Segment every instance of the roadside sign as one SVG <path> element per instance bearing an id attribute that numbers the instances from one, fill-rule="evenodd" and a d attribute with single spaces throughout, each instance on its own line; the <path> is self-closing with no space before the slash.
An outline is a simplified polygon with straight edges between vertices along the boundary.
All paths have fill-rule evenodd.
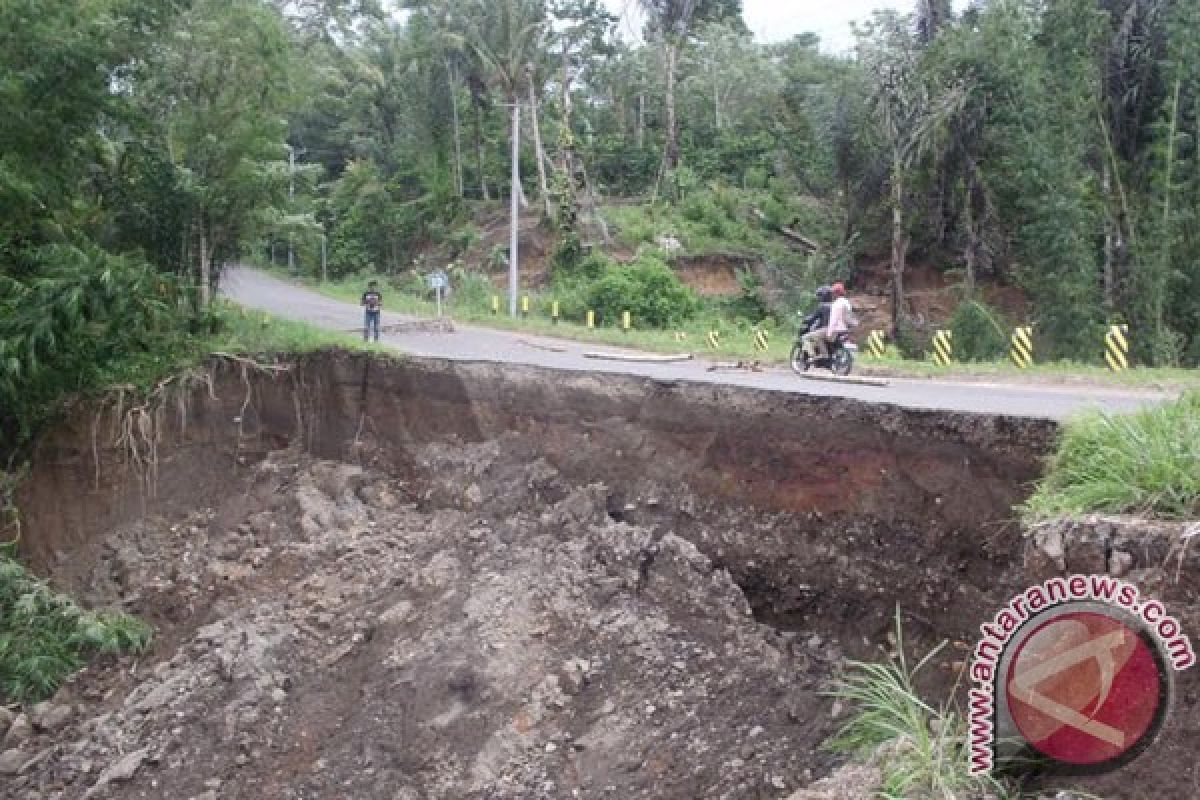
<path id="1" fill-rule="evenodd" d="M 427 281 L 430 288 L 436 292 L 437 306 L 437 315 L 440 319 L 443 313 L 442 306 L 444 291 L 449 287 L 449 279 L 445 271 L 441 270 L 437 270 L 427 276 Z"/>

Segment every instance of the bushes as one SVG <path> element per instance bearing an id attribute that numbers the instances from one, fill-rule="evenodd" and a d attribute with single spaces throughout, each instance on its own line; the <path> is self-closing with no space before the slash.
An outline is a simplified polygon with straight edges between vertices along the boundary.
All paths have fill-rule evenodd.
<path id="1" fill-rule="evenodd" d="M 949 323 L 949 327 L 953 332 L 955 358 L 959 361 L 985 361 L 1002 360 L 1007 356 L 1011 328 L 996 311 L 976 300 L 967 300 L 959 305 Z"/>
<path id="2" fill-rule="evenodd" d="M 597 312 L 602 320 L 618 320 L 625 311 L 630 312 L 640 326 L 665 328 L 685 321 L 695 314 L 699 307 L 699 300 L 691 289 L 682 284 L 678 277 L 665 263 L 650 255 L 642 255 L 628 267 L 610 266 L 598 280 L 593 283 L 587 293 L 588 305 Z"/>

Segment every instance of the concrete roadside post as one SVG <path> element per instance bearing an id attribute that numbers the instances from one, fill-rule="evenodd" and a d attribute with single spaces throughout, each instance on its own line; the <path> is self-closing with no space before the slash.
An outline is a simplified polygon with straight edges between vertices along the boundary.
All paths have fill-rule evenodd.
<path id="1" fill-rule="evenodd" d="M 1105 338 L 1106 344 L 1105 360 L 1111 371 L 1116 372 L 1124 371 L 1130 368 L 1130 354 L 1129 325 L 1111 325 Z"/>
<path id="2" fill-rule="evenodd" d="M 552 322 L 555 326 L 560 322 L 560 309 L 559 302 L 556 300 L 552 302 L 551 311 Z"/>
<path id="3" fill-rule="evenodd" d="M 624 311 L 622 317 L 622 328 L 625 333 L 629 333 L 632 326 L 632 319 L 630 311 Z"/>
<path id="4" fill-rule="evenodd" d="M 883 331 L 875 330 L 868 335 L 867 342 L 867 348 L 868 352 L 872 357 L 880 359 L 884 357 L 886 353 L 886 343 Z"/>
<path id="5" fill-rule="evenodd" d="M 596 312 L 593 310 L 588 310 L 586 317 L 586 327 L 589 329 L 594 329 L 596 325 Z"/>
<path id="6" fill-rule="evenodd" d="M 949 330 L 938 330 L 935 334 L 933 340 L 933 345 L 932 360 L 935 365 L 946 367 L 951 365 L 954 359 L 953 350 L 953 332 Z"/>
<path id="7" fill-rule="evenodd" d="M 1010 353 L 1010 357 L 1016 367 L 1022 370 L 1029 369 L 1034 363 L 1033 326 L 1024 326 L 1016 328 L 1012 337 L 1012 343 Z"/>

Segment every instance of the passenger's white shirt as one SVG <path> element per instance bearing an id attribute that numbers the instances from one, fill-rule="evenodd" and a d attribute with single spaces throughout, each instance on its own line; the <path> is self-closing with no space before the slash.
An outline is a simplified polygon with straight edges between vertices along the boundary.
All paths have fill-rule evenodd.
<path id="1" fill-rule="evenodd" d="M 831 308 L 830 320 L 827 334 L 831 337 L 838 334 L 848 332 L 851 324 L 854 320 L 852 305 L 846 297 L 841 297 L 836 299 Z"/>

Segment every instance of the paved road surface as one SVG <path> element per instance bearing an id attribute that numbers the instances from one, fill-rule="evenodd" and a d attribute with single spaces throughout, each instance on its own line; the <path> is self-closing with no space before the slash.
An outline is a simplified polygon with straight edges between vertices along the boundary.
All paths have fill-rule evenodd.
<path id="1" fill-rule="evenodd" d="M 1068 388 L 901 379 L 892 379 L 885 388 L 805 380 L 780 367 L 759 372 L 710 371 L 713 362 L 699 360 L 685 363 L 653 364 L 599 361 L 583 357 L 584 352 L 613 351 L 612 347 L 458 325 L 455 333 L 423 333 L 383 334 L 382 342 L 413 355 L 456 360 L 530 364 L 554 369 L 633 374 L 659 379 L 718 383 L 815 395 L 847 397 L 914 408 L 1017 415 L 1060 419 L 1084 407 L 1098 406 L 1111 410 L 1130 410 L 1160 401 L 1167 396 L 1160 392 L 1117 389 Z M 225 273 L 222 293 L 243 306 L 335 330 L 362 329 L 361 309 L 285 282 L 258 270 L 239 268 Z M 385 326 L 405 319 L 385 312 L 382 321 Z"/>

